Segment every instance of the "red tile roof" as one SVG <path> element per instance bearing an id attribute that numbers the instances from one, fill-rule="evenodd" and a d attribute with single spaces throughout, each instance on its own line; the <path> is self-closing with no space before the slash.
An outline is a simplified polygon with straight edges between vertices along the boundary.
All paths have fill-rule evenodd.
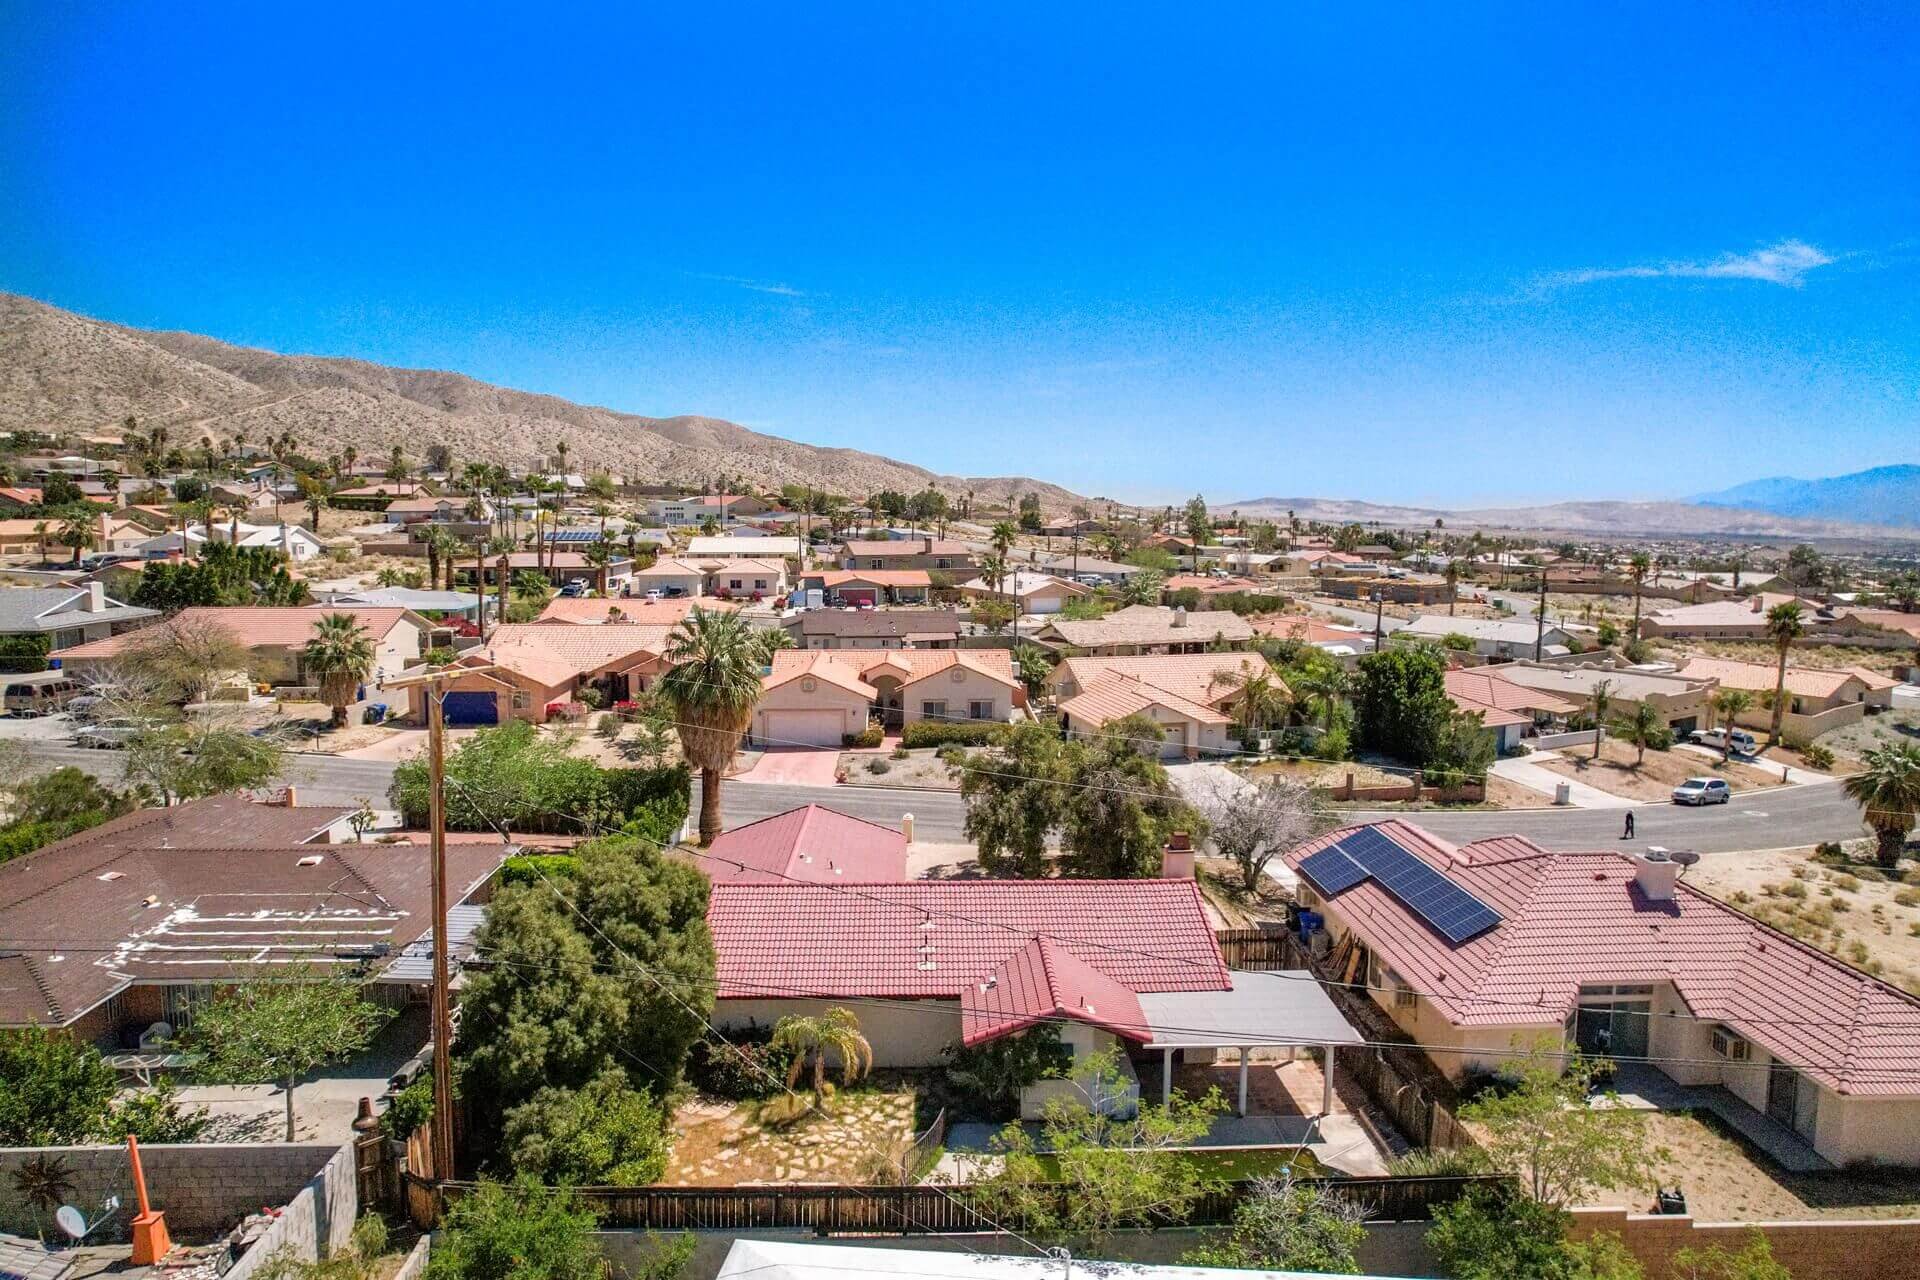
<path id="1" fill-rule="evenodd" d="M 715 882 L 790 882 L 794 880 L 828 883 L 905 882 L 907 840 L 901 831 L 817 805 L 808 805 L 728 831 L 716 839 L 697 863 Z"/>
<path id="2" fill-rule="evenodd" d="M 385 638 L 401 622 L 410 618 L 423 622 L 405 608 L 329 605 L 286 607 L 228 606 L 194 606 L 183 610 L 167 625 L 190 625 L 200 621 L 216 623 L 233 633 L 239 643 L 249 648 L 301 648 L 312 638 L 314 627 L 323 616 L 342 612 L 356 617 L 376 642 Z M 130 645 L 141 643 L 142 631 L 132 631 L 56 651 L 52 656 L 65 660 L 109 658 L 120 654 Z"/>
<path id="3" fill-rule="evenodd" d="M 1693 1017 L 1725 1024 L 1829 1088 L 1853 1095 L 1920 1096 L 1920 1001 L 1683 883 L 1670 901 L 1649 900 L 1636 888 L 1632 861 L 1615 851 L 1548 853 L 1521 836 L 1491 837 L 1456 848 L 1411 823 L 1390 819 L 1373 826 L 1502 914 L 1502 923 L 1463 943 L 1451 945 L 1370 878 L 1336 895 L 1327 908 L 1455 1027 L 1561 1026 L 1584 983 L 1671 984 Z M 1344 827 L 1283 855 L 1289 868 L 1355 829 Z"/>
<path id="4" fill-rule="evenodd" d="M 960 994 L 964 1044 L 971 1046 L 1021 1031 L 1043 1020 L 1064 1017 L 1099 1026 L 1119 1036 L 1143 1043 L 1152 1038 L 1136 994 L 1050 938 L 1037 937 L 993 969 L 983 981 L 966 986 Z"/>
<path id="5" fill-rule="evenodd" d="M 1483 714 L 1483 724 L 1489 727 L 1516 724 L 1531 724 L 1534 711 L 1570 715 L 1582 709 L 1579 704 L 1547 692 L 1512 683 L 1484 670 L 1450 669 L 1445 673 L 1445 688 L 1450 698 L 1462 712 Z"/>
<path id="6" fill-rule="evenodd" d="M 957 998 L 1039 937 L 1050 938 L 1071 955 L 1134 992 L 1231 989 L 1197 886 L 1192 880 L 1137 880 L 927 881 L 849 886 L 717 883 L 707 915 L 717 954 L 717 994 L 721 999 L 800 995 L 824 998 Z"/>

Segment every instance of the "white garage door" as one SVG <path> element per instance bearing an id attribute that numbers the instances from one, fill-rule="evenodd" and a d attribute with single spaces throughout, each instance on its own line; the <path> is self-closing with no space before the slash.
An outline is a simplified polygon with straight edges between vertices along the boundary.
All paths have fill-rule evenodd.
<path id="1" fill-rule="evenodd" d="M 799 744 L 837 747 L 841 745 L 844 717 L 840 711 L 791 710 L 787 711 L 769 711 L 765 713 L 767 745 L 774 747 Z"/>

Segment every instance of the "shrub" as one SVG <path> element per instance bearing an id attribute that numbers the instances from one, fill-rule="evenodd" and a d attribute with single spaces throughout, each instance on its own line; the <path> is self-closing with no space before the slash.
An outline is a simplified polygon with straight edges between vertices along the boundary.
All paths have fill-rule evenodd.
<path id="1" fill-rule="evenodd" d="M 1833 768 L 1835 761 L 1834 753 L 1829 747 L 1816 743 L 1809 743 L 1802 752 L 1803 758 L 1809 768 L 1819 771 L 1826 771 Z"/>
<path id="2" fill-rule="evenodd" d="M 867 762 L 865 767 L 869 773 L 877 776 L 889 773 L 891 767 L 887 760 L 879 757 L 874 757 Z"/>
<path id="3" fill-rule="evenodd" d="M 949 744 L 968 746 L 1000 745 L 1007 739 L 1010 729 L 1007 724 L 990 721 L 952 721 L 922 720 L 905 725 L 902 734 L 902 746 L 908 748 L 936 747 Z"/>
<path id="4" fill-rule="evenodd" d="M 381 1131 L 391 1139 L 404 1140 L 432 1117 L 433 1109 L 433 1078 L 431 1072 L 422 1072 L 396 1095 L 380 1117 Z"/>
<path id="5" fill-rule="evenodd" d="M 594 725 L 594 731 L 597 736 L 606 741 L 617 740 L 624 728 L 623 720 L 619 715 L 610 712 L 597 716 Z"/>
<path id="6" fill-rule="evenodd" d="M 884 737 L 883 727 L 877 723 L 870 723 L 866 729 L 859 733 L 843 735 L 843 746 L 849 748 L 874 748 L 880 746 Z"/>
<path id="7" fill-rule="evenodd" d="M 725 1036 L 712 1030 L 692 1047 L 687 1064 L 687 1076 L 696 1089 L 711 1096 L 737 1101 L 770 1097 L 785 1092 L 782 1084 L 793 1061 L 790 1049 L 769 1045 L 772 1027 L 728 1031 Z"/>
<path id="8" fill-rule="evenodd" d="M 578 723 L 584 720 L 588 711 L 588 704 L 582 701 L 568 701 L 548 705 L 548 717 L 570 724 Z"/>
<path id="9" fill-rule="evenodd" d="M 896 747 L 890 754 L 890 758 L 894 760 L 905 760 L 910 758 L 910 752 L 904 747 Z"/>
<path id="10" fill-rule="evenodd" d="M 666 1115 L 653 1095 L 634 1088 L 618 1068 L 610 1067 L 579 1090 L 548 1086 L 506 1113 L 505 1147 L 517 1172 L 534 1175 L 551 1184 L 632 1186 L 654 1182 L 664 1173 L 670 1148 Z"/>
<path id="11" fill-rule="evenodd" d="M 1020 1033 L 1003 1037 L 973 1047 L 951 1046 L 947 1049 L 947 1081 L 960 1092 L 962 1107 L 979 1118 L 998 1121 L 1013 1118 L 1017 1111 L 1020 1090 L 1044 1078 L 1063 1074 L 1072 1064 L 1072 1051 L 1063 1043 L 1057 1024 L 1042 1024 Z"/>
<path id="12" fill-rule="evenodd" d="M 544 884 L 546 880 L 554 880 L 571 876 L 577 871 L 578 858 L 571 854 L 519 854 L 507 859 L 502 865 L 501 885 L 532 884 Z"/>
<path id="13" fill-rule="evenodd" d="M 424 656 L 424 660 L 427 665 L 440 666 L 451 664 L 457 657 L 455 650 L 447 646 L 436 646 L 428 650 Z"/>
<path id="14" fill-rule="evenodd" d="M 606 706 L 607 701 L 605 692 L 601 689 L 591 685 L 582 685 L 578 691 L 578 700 L 589 709 L 598 710 Z"/>
<path id="15" fill-rule="evenodd" d="M 950 766 L 958 766 L 964 763 L 967 755 L 967 749 L 957 744 L 947 744 L 937 749 L 935 756 L 939 761 Z"/>

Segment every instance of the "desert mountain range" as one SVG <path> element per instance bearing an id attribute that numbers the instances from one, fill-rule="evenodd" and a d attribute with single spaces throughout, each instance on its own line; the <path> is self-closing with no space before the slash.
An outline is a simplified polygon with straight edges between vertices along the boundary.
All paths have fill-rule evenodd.
<path id="1" fill-rule="evenodd" d="M 1037 492 L 1047 508 L 1062 510 L 1081 499 L 1063 488 L 1023 477 L 952 477 L 867 452 L 801 444 L 706 416 L 651 418 L 496 386 L 456 373 L 395 368 L 352 359 L 281 355 L 188 333 L 140 330 L 91 319 L 19 295 L 0 293 L 0 429 L 111 431 L 133 414 L 144 429 L 165 424 L 176 442 L 189 445 L 206 436 L 259 443 L 290 430 L 301 452 L 320 458 L 352 446 L 364 457 L 382 457 L 398 442 L 416 462 L 432 443 L 451 446 L 457 463 L 479 460 L 533 469 L 561 439 L 568 443 L 570 469 L 609 470 L 634 482 L 702 486 L 722 474 L 771 487 L 793 483 L 858 497 L 886 488 L 912 493 L 931 485 L 955 497 L 972 489 L 980 499 L 1004 502 L 1017 493 Z"/>

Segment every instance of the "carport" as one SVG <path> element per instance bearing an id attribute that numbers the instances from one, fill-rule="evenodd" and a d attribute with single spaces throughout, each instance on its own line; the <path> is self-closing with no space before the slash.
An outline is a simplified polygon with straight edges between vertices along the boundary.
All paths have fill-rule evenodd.
<path id="1" fill-rule="evenodd" d="M 1320 1047 L 1324 1053 L 1321 1115 L 1332 1114 L 1335 1057 L 1338 1047 L 1364 1045 L 1364 1037 L 1344 1019 L 1312 973 L 1301 969 L 1264 972 L 1234 971 L 1232 990 L 1141 993 L 1138 998 L 1151 1035 L 1143 1049 L 1162 1053 L 1162 1099 L 1171 1094 L 1174 1053 L 1179 1050 L 1236 1049 L 1240 1055 L 1237 1115 L 1247 1114 L 1249 1047 Z"/>

